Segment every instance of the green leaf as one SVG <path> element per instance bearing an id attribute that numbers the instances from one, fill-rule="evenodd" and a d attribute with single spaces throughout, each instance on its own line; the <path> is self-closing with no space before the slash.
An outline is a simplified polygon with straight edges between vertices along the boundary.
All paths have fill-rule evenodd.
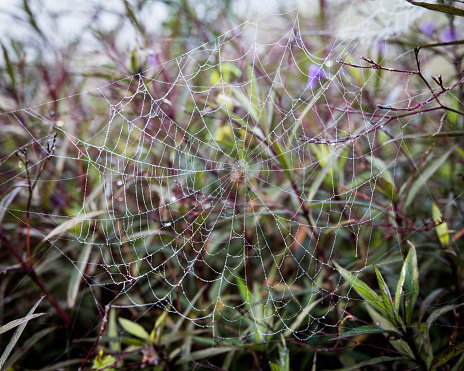
<path id="1" fill-rule="evenodd" d="M 14 66 L 9 57 L 8 51 L 4 45 L 2 43 L 2 45 L 4 60 L 9 77 L 10 75 L 11 85 L 13 90 L 16 90 L 16 78 L 14 68 Z"/>
<path id="2" fill-rule="evenodd" d="M 460 137 L 464 136 L 464 131 L 459 130 L 457 131 L 439 132 L 419 134 L 417 133 L 409 135 L 405 135 L 391 140 L 388 142 L 393 142 L 399 140 L 411 139 L 416 140 L 422 138 L 426 139 L 430 138 L 443 137 Z M 436 46 L 456 44 L 464 44 L 464 40 L 458 42 L 442 43 L 432 44 L 421 46 L 421 48 L 431 47 Z"/>
<path id="3" fill-rule="evenodd" d="M 416 339 L 416 343 L 418 346 L 418 351 L 421 355 L 423 360 L 427 363 L 427 369 L 429 369 L 433 359 L 433 352 L 430 341 L 430 336 L 429 331 L 425 323 L 421 323 L 419 327 L 419 331 Z M 425 355 L 423 353 L 421 354 L 422 350 L 424 351 Z"/>
<path id="4" fill-rule="evenodd" d="M 120 352 L 121 350 L 121 345 L 119 340 L 118 337 L 119 337 L 116 322 L 116 312 L 114 308 L 111 308 L 109 312 L 108 329 L 107 329 L 109 338 L 118 339 L 118 340 L 113 340 L 109 342 L 109 346 L 111 351 L 114 352 Z"/>
<path id="5" fill-rule="evenodd" d="M 5 214 L 8 209 L 8 207 L 13 201 L 16 196 L 20 193 L 23 188 L 23 187 L 27 187 L 27 183 L 25 181 L 21 181 L 16 183 L 15 184 L 10 190 L 5 193 L 1 195 L 0 202 L 0 225 L 2 222 Z"/>
<path id="6" fill-rule="evenodd" d="M 443 4 L 433 4 L 411 0 L 405 0 L 412 4 L 421 7 L 431 10 L 453 15 L 464 17 L 464 10 L 462 9 Z"/>
<path id="7" fill-rule="evenodd" d="M 164 327 L 166 319 L 169 313 L 169 308 L 168 308 L 163 311 L 163 312 L 157 319 L 155 323 L 154 329 L 150 335 L 150 341 L 154 344 L 160 344 L 160 342 Z"/>
<path id="8" fill-rule="evenodd" d="M 363 367 L 376 364 L 387 362 L 399 361 L 404 360 L 404 357 L 396 357 L 380 356 L 382 357 L 373 358 L 362 362 L 355 365 L 350 366 L 334 370 L 335 371 L 344 371 L 357 370 Z"/>
<path id="9" fill-rule="evenodd" d="M 435 357 L 432 363 L 432 367 L 438 367 L 444 364 L 450 360 L 451 359 L 463 353 L 464 351 L 464 341 L 461 341 L 453 346 L 444 350 Z"/>
<path id="10" fill-rule="evenodd" d="M 108 368 L 111 366 L 116 362 L 116 358 L 110 355 L 103 356 L 104 352 L 102 348 L 98 354 L 93 361 L 93 364 L 92 369 L 99 370 L 103 369 L 108 370 L 113 370 Z"/>
<path id="11" fill-rule="evenodd" d="M 418 296 L 419 288 L 418 278 L 419 276 L 416 251 L 414 244 L 408 241 L 410 248 L 409 252 L 403 264 L 395 295 L 395 309 L 398 314 L 401 300 L 403 297 L 404 303 L 406 325 L 411 324 L 412 312 Z"/>
<path id="12" fill-rule="evenodd" d="M 82 250 L 79 256 L 78 261 L 78 266 L 73 272 L 69 281 L 68 285 L 67 296 L 67 300 L 68 308 L 72 308 L 74 307 L 79 290 L 80 284 L 82 280 L 82 276 L 81 272 L 83 272 L 85 268 L 90 257 L 90 253 L 92 248 L 92 243 L 90 243 L 85 246 Z"/>
<path id="13" fill-rule="evenodd" d="M 38 313 L 36 314 L 28 315 L 22 318 L 9 322 L 6 324 L 2 326 L 0 326 L 0 334 L 1 334 L 10 330 L 18 326 L 28 322 L 30 320 L 44 315 L 48 313 Z"/>
<path id="14" fill-rule="evenodd" d="M 138 324 L 124 318 L 118 318 L 119 322 L 125 331 L 132 335 L 149 342 L 150 341 L 150 337 L 149 335 L 142 326 Z"/>
<path id="15" fill-rule="evenodd" d="M 370 325 L 366 325 L 364 326 L 360 326 L 343 333 L 339 336 L 335 338 L 329 339 L 332 340 L 336 340 L 343 339 L 360 335 L 371 335 L 388 332 L 394 334 L 398 333 L 396 332 L 391 330 L 387 330 L 383 328 L 376 326 Z"/>
<path id="16" fill-rule="evenodd" d="M 241 298 L 244 303 L 249 303 L 250 298 L 252 295 L 252 294 L 248 288 L 245 281 L 238 277 L 236 277 L 236 279 Z"/>
<path id="17" fill-rule="evenodd" d="M 188 306 L 183 312 L 181 317 L 177 319 L 175 326 L 170 330 L 170 333 L 167 339 L 164 343 L 165 347 L 168 348 L 171 343 L 174 339 L 176 335 L 180 332 L 179 330 L 186 319 L 189 318 L 189 315 L 194 306 L 208 286 L 209 285 L 202 285 L 202 286 L 198 291 L 192 300 L 191 299 Z"/>
<path id="18" fill-rule="evenodd" d="M 426 298 L 422 300 L 418 321 L 421 322 L 424 315 L 428 308 L 435 299 L 444 292 L 444 288 L 439 288 L 434 290 L 429 294 L 428 294 Z"/>
<path id="19" fill-rule="evenodd" d="M 405 356 L 412 359 L 415 359 L 414 355 L 410 347 L 407 342 L 401 339 L 397 339 L 395 340 L 390 340 L 389 343 L 399 352 Z"/>
<path id="20" fill-rule="evenodd" d="M 404 209 L 406 209 L 414 199 L 415 199 L 416 195 L 423 186 L 436 171 L 440 169 L 454 149 L 451 149 L 444 154 L 434 162 L 427 167 L 419 176 L 410 188 L 405 188 L 407 195 L 406 200 L 404 205 Z"/>
<path id="21" fill-rule="evenodd" d="M 19 359 L 31 350 L 37 343 L 41 344 L 42 339 L 58 329 L 58 326 L 48 326 L 43 329 L 33 333 L 27 340 L 25 340 L 21 347 L 17 347 L 17 350 L 9 356 L 8 361 L 4 365 L 2 370 L 8 370 L 13 366 L 17 365 Z M 55 371 L 60 368 L 54 368 L 53 371 Z M 79 362 L 82 363 L 83 359 Z M 12 370 L 16 370 L 13 367 Z"/>
<path id="22" fill-rule="evenodd" d="M 193 352 L 189 354 L 183 356 L 175 363 L 176 365 L 185 364 L 195 360 L 203 359 L 213 357 L 220 354 L 227 353 L 231 351 L 236 350 L 236 348 L 232 347 L 217 347 L 215 348 L 205 349 Z"/>
<path id="23" fill-rule="evenodd" d="M 386 179 L 384 177 L 380 177 L 379 181 L 376 186 L 377 189 L 383 194 L 392 202 L 396 203 L 398 201 L 398 197 L 392 183 L 391 183 Z"/>
<path id="24" fill-rule="evenodd" d="M 427 328 L 430 329 L 432 324 L 436 321 L 437 318 L 450 311 L 458 308 L 464 305 L 464 303 L 456 305 L 448 305 L 438 309 L 432 312 L 429 316 L 426 321 Z"/>
<path id="25" fill-rule="evenodd" d="M 39 35 L 43 35 L 43 34 L 36 21 L 36 17 L 37 18 L 33 12 L 31 10 L 29 6 L 29 2 L 27 0 L 23 0 L 23 4 L 22 5 L 23 9 L 28 16 L 28 21 L 32 27 L 36 30 Z"/>
<path id="26" fill-rule="evenodd" d="M 344 279 L 351 285 L 360 296 L 375 308 L 381 312 L 387 315 L 387 311 L 383 303 L 383 301 L 375 292 L 375 291 L 370 288 L 363 282 L 354 275 L 346 270 L 340 266 L 335 262 L 334 263 L 335 266 Z"/>
<path id="27" fill-rule="evenodd" d="M 446 249 L 449 245 L 450 238 L 447 224 L 444 220 L 443 216 L 440 210 L 434 202 L 432 204 L 432 217 L 436 227 L 435 228 L 438 237 L 442 247 Z"/>
<path id="28" fill-rule="evenodd" d="M 392 332 L 396 334 L 401 336 L 401 332 L 398 330 L 397 326 L 393 325 L 388 319 L 384 317 L 377 311 L 372 308 L 372 306 L 365 302 L 365 306 L 372 320 L 376 325 L 377 326 L 383 329 L 388 332 Z"/>
<path id="29" fill-rule="evenodd" d="M 397 309 L 394 307 L 390 291 L 380 272 L 376 266 L 374 268 L 377 278 L 380 290 L 381 290 L 381 296 L 383 300 L 383 305 L 386 311 L 387 316 L 392 323 L 397 326 L 401 326 L 401 319 L 399 318 Z"/>
<path id="30" fill-rule="evenodd" d="M 307 318 L 308 318 L 308 314 L 316 305 L 322 301 L 322 299 L 320 298 L 314 301 L 312 301 L 315 297 L 317 295 L 311 295 L 311 297 L 308 303 L 304 309 L 299 313 L 295 320 L 288 329 L 284 332 L 284 336 L 286 337 L 290 336 L 292 332 L 297 330 L 301 323 Z"/>
<path id="31" fill-rule="evenodd" d="M 289 351 L 287 347 L 285 346 L 281 348 L 279 354 L 279 369 L 282 371 L 290 371 L 290 364 Z"/>
<path id="32" fill-rule="evenodd" d="M 147 342 L 134 338 L 130 338 L 126 339 L 124 338 L 120 341 L 124 344 L 133 346 L 133 348 L 144 348 L 147 344 Z"/>
<path id="33" fill-rule="evenodd" d="M 419 332 L 417 338 L 419 345 L 419 350 L 423 347 L 425 352 L 427 355 L 431 353 L 430 338 L 429 332 L 428 328 L 425 323 L 421 323 L 419 328 Z"/>
<path id="34" fill-rule="evenodd" d="M 0 370 L 2 370 L 2 368 L 14 347 L 19 339 L 19 338 L 24 330 L 29 320 L 32 319 L 33 314 L 36 309 L 42 300 L 43 300 L 44 296 L 39 299 L 24 318 L 31 317 L 26 321 L 22 321 L 22 322 L 16 330 L 13 335 L 8 344 L 4 350 L 1 357 L 0 358 Z"/>
<path id="35" fill-rule="evenodd" d="M 282 371 L 282 370 L 279 365 L 272 363 L 270 363 L 271 371 Z"/>
<path id="36" fill-rule="evenodd" d="M 391 173 L 388 169 L 390 167 L 396 165 L 393 161 L 388 164 L 386 163 L 382 160 L 372 155 L 373 156 L 367 156 L 366 159 L 370 164 L 371 162 L 371 171 L 374 171 L 380 175 L 379 178 L 380 180 L 384 179 L 386 181 L 391 185 L 395 184 L 394 183 L 394 179 Z"/>
<path id="37" fill-rule="evenodd" d="M 51 238 L 62 234 L 69 229 L 82 223 L 87 222 L 97 216 L 103 214 L 108 213 L 108 210 L 101 210 L 97 211 L 83 213 L 76 217 L 70 219 L 54 228 L 48 235 L 43 238 L 39 245 L 40 245 Z"/>
<path id="38" fill-rule="evenodd" d="M 285 173 L 287 177 L 291 182 L 292 180 L 293 168 L 291 160 L 292 152 L 290 151 L 285 150 L 281 144 L 276 140 L 274 143 L 274 148 L 276 153 L 276 157 L 278 160 L 282 169 Z"/>
<path id="39" fill-rule="evenodd" d="M 457 362 L 456 360 L 456 362 L 451 370 L 452 371 L 460 371 L 464 369 L 464 355 L 463 353 Z"/>

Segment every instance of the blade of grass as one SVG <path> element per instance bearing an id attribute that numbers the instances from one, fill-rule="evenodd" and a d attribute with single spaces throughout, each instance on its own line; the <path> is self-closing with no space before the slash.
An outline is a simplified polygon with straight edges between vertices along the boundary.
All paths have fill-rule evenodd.
<path id="1" fill-rule="evenodd" d="M 27 320 L 22 322 L 17 329 L 13 335 L 10 341 L 3 352 L 1 357 L 0 358 L 0 369 L 2 369 L 8 357 L 16 344 L 18 340 L 25 328 L 28 322 L 31 318 Z M 45 296 L 42 296 L 31 309 L 25 318 L 28 317 L 32 317 L 35 310 L 38 306 Z"/>
<path id="2" fill-rule="evenodd" d="M 30 320 L 44 315 L 48 313 L 38 313 L 36 314 L 28 315 L 20 319 L 14 320 L 2 326 L 0 326 L 0 334 L 1 334 L 10 330 L 18 326 L 28 322 Z"/>
<path id="3" fill-rule="evenodd" d="M 68 285 L 67 296 L 67 300 L 68 308 L 72 308 L 74 307 L 79 290 L 80 284 L 82 280 L 82 276 L 81 272 L 83 272 L 85 268 L 90 257 L 90 253 L 92 249 L 92 243 L 87 244 L 81 252 L 78 259 L 78 266 L 73 272 L 70 278 Z"/>

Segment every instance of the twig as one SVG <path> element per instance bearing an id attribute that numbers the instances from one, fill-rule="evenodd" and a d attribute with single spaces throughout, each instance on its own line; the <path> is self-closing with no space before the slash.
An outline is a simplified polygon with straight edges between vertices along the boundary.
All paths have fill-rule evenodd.
<path id="1" fill-rule="evenodd" d="M 105 312 L 100 329 L 99 333 L 96 339 L 88 353 L 86 357 L 81 365 L 78 370 L 81 371 L 85 365 L 87 361 L 91 355 L 93 351 L 107 327 L 108 321 L 108 314 L 111 307 L 111 305 L 106 305 L 105 308 Z"/>
<path id="2" fill-rule="evenodd" d="M 27 147 L 18 149 L 16 155 L 25 167 L 28 187 L 29 194 L 27 203 L 26 212 L 26 251 L 27 261 L 29 265 L 30 263 L 30 210 L 32 202 L 33 194 L 35 188 L 41 175 L 45 168 L 45 167 L 54 151 L 56 142 L 57 133 L 55 131 L 52 142 L 48 142 L 46 148 L 47 153 L 33 181 L 31 179 L 31 175 L 29 171 L 29 161 L 27 153 Z M 23 159 L 19 153 L 21 153 L 24 157 Z"/>
<path id="3" fill-rule="evenodd" d="M 416 75 L 420 73 L 419 71 L 403 70 L 384 67 L 370 59 L 366 58 L 362 56 L 361 59 L 364 60 L 370 64 L 369 66 L 365 66 L 359 65 L 354 64 L 340 60 L 337 60 L 338 63 L 356 68 L 365 69 L 378 69 L 387 71 L 391 72 L 395 72 L 412 75 Z"/>
<path id="4" fill-rule="evenodd" d="M 8 239 L 4 233 L 2 228 L 0 226 L 0 240 L 16 258 L 26 273 L 31 276 L 32 279 L 37 285 L 45 295 L 65 324 L 68 328 L 72 323 L 72 321 L 56 300 L 51 293 L 46 287 L 39 277 L 35 271 L 33 267 L 23 260 L 21 256 L 11 244 Z"/>

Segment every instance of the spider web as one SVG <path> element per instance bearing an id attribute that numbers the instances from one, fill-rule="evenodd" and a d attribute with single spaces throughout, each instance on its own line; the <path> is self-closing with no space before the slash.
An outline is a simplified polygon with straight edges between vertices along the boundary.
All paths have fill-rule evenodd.
<path id="1" fill-rule="evenodd" d="M 38 187 L 48 187 L 49 205 L 31 209 L 32 234 L 42 245 L 58 249 L 76 268 L 92 291 L 107 290 L 112 307 L 163 308 L 202 327 L 211 328 L 217 338 L 266 340 L 281 332 L 304 340 L 340 323 L 339 309 L 347 306 L 350 300 L 330 261 L 342 250 L 349 262 L 358 259 L 358 270 L 373 263 L 369 255 L 380 236 L 375 226 L 391 218 L 389 203 L 379 203 L 378 181 L 392 178 L 398 157 L 404 155 L 396 144 L 409 127 L 412 117 L 383 126 L 389 115 L 376 104 L 406 105 L 428 98 L 429 90 L 414 90 L 397 76 L 383 74 L 377 92 L 383 101 L 374 101 L 365 95 L 365 87 L 374 85 L 375 73 L 346 67 L 337 60 L 357 62 L 366 53 L 383 65 L 391 62 L 382 40 L 405 28 L 421 13 L 400 2 L 375 2 L 346 2 L 335 26 L 322 33 L 307 30 L 300 6 L 261 15 L 184 54 L 132 76 L 77 95 L 1 115 L 29 135 L 29 141 L 18 151 L 3 158 L 2 166 L 18 155 L 20 167 L 2 169 L 2 187 L 26 186 L 29 175 L 51 162 L 55 168 L 48 179 L 38 181 Z M 86 101 L 87 113 L 70 114 L 76 98 Z M 378 260 L 398 247 L 404 237 L 398 233 L 389 250 L 374 256 Z M 333 45 L 323 56 L 313 46 L 313 39 Z M 25 210 L 2 206 L 1 212 L 18 218 Z M 415 159 L 414 149 L 410 147 L 409 159 Z"/>

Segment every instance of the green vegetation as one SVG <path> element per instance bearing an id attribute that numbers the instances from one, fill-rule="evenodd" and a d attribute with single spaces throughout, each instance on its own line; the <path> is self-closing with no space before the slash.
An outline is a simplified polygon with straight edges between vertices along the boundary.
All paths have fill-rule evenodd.
<path id="1" fill-rule="evenodd" d="M 112 8 L 96 7 L 81 31 L 60 39 L 51 31 L 67 14 L 38 8 L 39 1 L 23 0 L 15 14 L 15 26 L 28 33 L 3 39 L 0 70 L 0 369 L 187 370 L 400 370 L 411 369 L 456 371 L 464 368 L 463 237 L 464 233 L 463 166 L 464 103 L 463 42 L 458 30 L 464 11 L 452 1 L 425 2 L 403 1 L 435 22 L 426 26 L 412 23 L 406 32 L 375 42 L 340 36 L 340 24 L 351 1 L 335 6 L 325 1 L 316 2 L 319 11 L 309 14 L 298 8 L 276 8 L 272 15 L 245 21 L 235 1 L 176 1 L 121 0 Z M 161 27 L 154 27 L 153 14 L 168 12 Z"/>

